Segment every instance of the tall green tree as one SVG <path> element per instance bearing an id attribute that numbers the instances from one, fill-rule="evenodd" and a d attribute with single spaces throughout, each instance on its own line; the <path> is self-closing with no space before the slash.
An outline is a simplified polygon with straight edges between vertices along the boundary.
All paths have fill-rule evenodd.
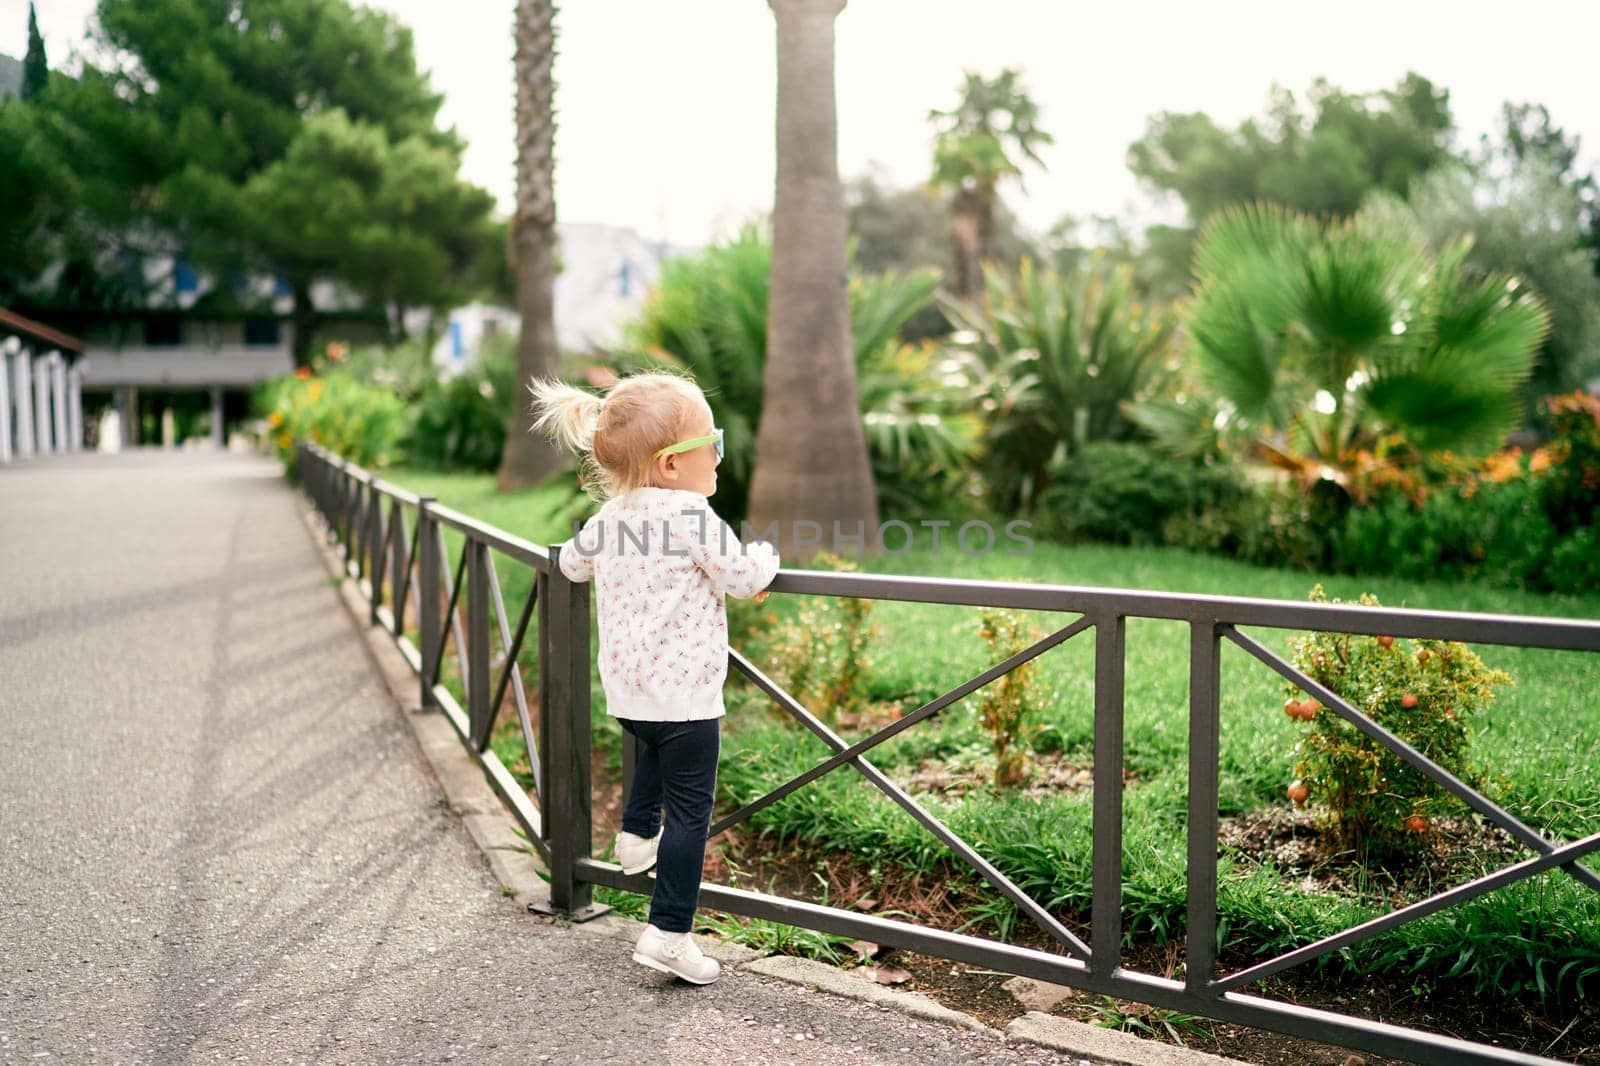
<path id="1" fill-rule="evenodd" d="M 30 0 L 28 22 L 28 41 L 24 61 L 23 78 L 20 95 L 23 100 L 31 99 L 43 91 L 47 84 L 49 71 L 44 42 L 39 30 L 34 4 Z"/>
<path id="2" fill-rule="evenodd" d="M 91 202 L 118 198 L 130 208 L 112 220 L 120 231 L 161 234 L 192 263 L 222 274 L 270 272 L 291 284 L 295 311 L 294 355 L 305 364 L 319 311 L 311 297 L 318 280 L 337 281 L 375 306 L 436 306 L 460 299 L 464 265 L 475 261 L 491 202 L 458 182 L 461 139 L 435 125 L 440 99 L 417 69 L 410 31 L 383 12 L 353 7 L 345 0 L 255 0 L 247 5 L 201 0 L 99 0 L 96 54 L 111 57 L 102 68 L 92 64 L 55 102 L 65 130 L 99 159 Z M 330 188 L 327 194 L 291 173 L 290 158 L 329 175 L 338 160 L 360 160 L 364 168 L 351 180 L 368 195 L 349 195 L 349 187 Z M 425 248 L 424 263 L 449 267 L 430 276 L 364 250 L 334 250 L 341 237 L 380 233 L 369 245 L 416 254 Z M 323 254 L 308 254 L 285 234 L 308 238 Z M 428 213 L 442 204 L 451 205 L 437 227 Z M 369 168 L 391 165 L 403 172 L 380 177 Z M 406 181 L 422 183 L 407 194 Z"/>
<path id="3" fill-rule="evenodd" d="M 1201 225 L 1216 209 L 1263 199 L 1308 213 L 1346 216 L 1358 210 L 1371 190 L 1383 189 L 1404 197 L 1416 178 L 1449 157 L 1454 126 L 1447 93 L 1419 75 L 1409 72 L 1394 88 L 1372 93 L 1348 93 L 1319 78 L 1307 92 L 1304 105 L 1288 90 L 1275 86 L 1267 114 L 1225 129 L 1203 112 L 1157 114 L 1147 121 L 1145 134 L 1128 149 L 1131 172 L 1157 190 L 1173 194 L 1183 202 L 1192 225 Z"/>
<path id="4" fill-rule="evenodd" d="M 511 253 L 515 275 L 516 303 L 521 321 L 517 351 L 518 381 L 525 383 L 556 376 L 559 358 L 554 318 L 554 287 L 557 264 L 556 206 L 554 192 L 554 108 L 555 4 L 549 0 L 518 0 L 514 22 L 517 149 L 517 205 L 511 228 Z M 518 402 L 497 475 L 501 492 L 533 486 L 561 468 L 564 460 L 543 436 L 533 432 L 531 404 Z"/>
<path id="5" fill-rule="evenodd" d="M 847 292 L 845 212 L 838 170 L 834 22 L 845 0 L 768 0 L 776 21 L 777 65 L 777 145 L 772 279 L 768 318 L 768 355 L 763 378 L 763 411 L 758 431 L 750 507 L 752 520 L 760 530 L 777 523 L 780 552 L 792 557 L 799 522 L 810 521 L 831 532 L 833 522 L 848 533 L 861 526 L 869 537 L 877 524 L 876 494 L 858 402 Z"/>
<path id="6" fill-rule="evenodd" d="M 1556 125 L 1546 106 L 1527 103 L 1514 103 L 1507 101 L 1502 106 L 1503 133 L 1499 147 L 1486 146 L 1486 154 L 1491 158 L 1498 156 L 1517 167 L 1529 164 L 1547 171 L 1568 190 L 1579 206 L 1580 226 L 1586 231 L 1582 242 L 1591 256 L 1593 273 L 1600 278 L 1600 174 L 1592 169 L 1585 171 L 1579 166 L 1581 139 Z"/>
<path id="7" fill-rule="evenodd" d="M 1162 270 L 1163 277 L 1187 277 L 1195 232 L 1213 213 L 1225 207 L 1265 200 L 1311 214 L 1345 217 L 1357 211 L 1374 190 L 1405 197 L 1418 177 L 1450 158 L 1454 125 L 1447 91 L 1410 72 L 1392 88 L 1370 93 L 1350 93 L 1318 78 L 1301 99 L 1285 88 L 1274 86 L 1266 113 L 1226 128 L 1202 112 L 1163 112 L 1148 118 L 1144 135 L 1130 146 L 1126 160 L 1132 173 L 1156 191 L 1173 195 L 1185 206 L 1189 225 L 1146 234 L 1148 240 L 1176 270 Z"/>
<path id="8" fill-rule="evenodd" d="M 469 248 L 456 248 L 456 242 L 473 242 L 485 235 L 492 196 L 456 178 L 458 163 L 453 153 L 415 134 L 395 143 L 377 126 L 353 121 L 340 109 L 308 117 L 283 157 L 248 179 L 235 202 L 254 215 L 241 220 L 251 233 L 255 253 L 290 280 L 295 296 L 295 334 L 312 334 L 317 311 L 310 303 L 310 286 L 319 278 L 335 278 L 357 287 L 373 302 L 388 309 L 396 331 L 404 308 L 435 305 L 465 296 L 475 284 L 476 261 Z"/>
<path id="9" fill-rule="evenodd" d="M 1418 226 L 1434 249 L 1442 251 L 1463 238 L 1469 242 L 1465 266 L 1479 273 L 1513 277 L 1536 293 L 1550 310 L 1551 327 L 1524 388 L 1524 409 L 1531 412 L 1538 397 L 1573 390 L 1600 373 L 1600 286 L 1586 242 L 1588 236 L 1579 191 L 1546 160 L 1534 156 L 1513 169 L 1474 172 L 1463 166 L 1439 167 L 1414 186 L 1408 202 L 1390 196 L 1373 201 L 1372 211 L 1391 211 L 1402 217 L 1398 224 Z"/>
<path id="10" fill-rule="evenodd" d="M 1011 177 L 1021 178 L 1023 161 L 1045 168 L 1038 149 L 1054 142 L 1052 136 L 1038 126 L 1039 109 L 1022 84 L 1021 71 L 1008 67 L 991 80 L 966 71 L 958 105 L 949 111 L 931 110 L 928 119 L 938 127 L 934 148 L 933 185 L 949 192 L 952 260 L 951 291 L 961 299 L 976 299 L 982 287 L 982 262 L 994 257 L 996 208 L 1000 182 Z"/>
<path id="11" fill-rule="evenodd" d="M 951 211 L 949 201 L 930 185 L 902 188 L 887 185 L 870 172 L 844 183 L 852 268 L 863 275 L 890 272 L 904 275 L 931 269 L 944 276 L 951 258 L 950 243 Z M 992 257 L 995 262 L 1014 269 L 1025 257 L 1037 254 L 1037 249 L 1003 200 L 997 200 L 992 226 Z M 929 303 L 903 329 L 904 337 L 914 340 L 948 334 L 950 323 L 937 307 Z"/>

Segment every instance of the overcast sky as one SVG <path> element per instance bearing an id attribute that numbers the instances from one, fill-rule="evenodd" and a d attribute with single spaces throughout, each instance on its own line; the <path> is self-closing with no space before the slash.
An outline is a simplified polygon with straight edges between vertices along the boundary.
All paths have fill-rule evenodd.
<path id="1" fill-rule="evenodd" d="M 1600 79 L 1592 51 L 1600 33 L 1600 0 L 1452 0 L 1349 0 L 1311 5 L 1247 0 L 1126 0 L 1118 5 L 1038 0 L 852 0 L 837 21 L 840 164 L 847 177 L 877 165 L 886 179 L 905 185 L 925 179 L 930 165 L 929 108 L 951 106 L 964 67 L 991 74 L 1008 65 L 1020 66 L 1056 144 L 1044 153 L 1049 171 L 1027 175 L 1026 191 L 1008 190 L 1005 196 L 1029 226 L 1042 231 L 1064 214 L 1148 216 L 1159 208 L 1126 171 L 1124 154 L 1152 112 L 1202 110 L 1229 124 L 1261 110 L 1274 81 L 1300 91 L 1319 75 L 1350 91 L 1390 87 L 1410 68 L 1448 89 L 1463 142 L 1495 126 L 1502 99 L 1529 100 L 1547 104 L 1559 124 L 1582 135 L 1585 157 L 1600 162 Z M 572 0 L 557 15 L 557 199 L 561 219 L 629 224 L 647 235 L 693 245 L 715 237 L 770 208 L 773 181 L 774 35 L 772 15 L 761 0 Z M 514 190 L 511 0 L 376 0 L 414 29 L 419 60 L 445 98 L 441 119 L 467 137 L 463 176 L 491 190 L 507 209 Z M 94 0 L 39 0 L 39 16 L 52 66 L 63 63 L 82 39 Z M 0 0 L 0 51 L 20 58 L 25 49 L 27 0 Z"/>

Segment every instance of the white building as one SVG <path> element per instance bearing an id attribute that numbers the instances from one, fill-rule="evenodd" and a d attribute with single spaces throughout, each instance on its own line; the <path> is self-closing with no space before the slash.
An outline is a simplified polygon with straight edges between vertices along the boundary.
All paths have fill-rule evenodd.
<path id="1" fill-rule="evenodd" d="M 209 439 L 222 446 L 229 425 L 249 417 L 250 393 L 260 383 L 292 372 L 292 293 L 286 283 L 269 277 L 252 277 L 230 285 L 193 269 L 179 257 L 149 256 L 138 262 L 147 299 L 141 310 L 120 312 L 79 312 L 62 315 L 83 338 L 85 366 L 82 382 L 92 421 L 98 409 L 115 406 L 122 444 L 159 443 L 170 446 L 180 439 Z M 319 331 L 359 341 L 381 340 L 384 326 L 359 312 L 357 301 L 336 285 L 314 284 L 311 298 L 318 311 Z M 53 284 L 48 272 L 39 282 L 42 289 Z"/>
<path id="2" fill-rule="evenodd" d="M 661 273 L 662 262 L 683 250 L 643 239 L 634 229 L 599 223 L 559 223 L 559 271 L 556 278 L 554 309 L 558 343 L 564 352 L 586 352 L 613 345 L 620 339 L 623 325 L 638 314 Z M 520 324 L 515 309 L 473 303 L 451 312 L 432 353 L 436 364 L 456 372 L 471 360 L 483 340 L 501 333 L 516 334 Z"/>

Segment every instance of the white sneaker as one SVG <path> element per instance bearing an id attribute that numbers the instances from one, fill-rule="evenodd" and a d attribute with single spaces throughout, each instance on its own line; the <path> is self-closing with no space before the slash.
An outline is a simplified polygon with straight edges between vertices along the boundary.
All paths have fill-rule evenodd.
<path id="1" fill-rule="evenodd" d="M 662 972 L 673 974 L 691 983 L 703 985 L 716 981 L 720 975 L 720 963 L 704 955 L 689 933 L 666 933 L 651 925 L 647 925 L 636 945 L 633 955 L 634 961 Z"/>
<path id="2" fill-rule="evenodd" d="M 654 837 L 644 838 L 625 831 L 618 833 L 615 844 L 615 854 L 624 874 L 635 874 L 647 871 L 655 865 L 662 831 L 658 830 Z"/>

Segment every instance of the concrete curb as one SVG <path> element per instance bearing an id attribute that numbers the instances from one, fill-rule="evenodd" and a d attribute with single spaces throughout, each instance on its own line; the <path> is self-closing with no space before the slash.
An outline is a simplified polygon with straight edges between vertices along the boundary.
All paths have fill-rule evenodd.
<path id="1" fill-rule="evenodd" d="M 505 893 L 523 906 L 550 901 L 542 865 L 513 830 L 516 823 L 442 713 L 422 711 L 417 679 L 389 633 L 371 625 L 369 605 L 324 537 L 315 510 L 296 494 L 309 534 L 373 663 L 412 730 L 448 808 L 457 814 Z M 1220 1066 L 1232 1060 L 1036 1012 L 1015 1019 L 1002 1033 L 971 1016 L 938 1003 L 921 994 L 886 988 L 822 962 L 781 955 L 765 955 L 746 946 L 695 935 L 703 951 L 729 968 L 880 1006 L 923 1020 L 959 1027 L 1009 1042 L 1033 1044 L 1079 1057 L 1082 1061 L 1123 1066 Z M 610 914 L 568 927 L 583 935 L 633 942 L 643 929 L 640 922 Z"/>
<path id="2" fill-rule="evenodd" d="M 1031 1011 L 1007 1025 L 1004 1036 L 1007 1040 L 1026 1042 L 1068 1053 L 1090 1062 L 1110 1064 L 1114 1066 L 1228 1066 L 1238 1061 L 1152 1040 L 1146 1040 L 1130 1034 L 1051 1015 Z"/>
<path id="3" fill-rule="evenodd" d="M 741 969 L 851 999 L 887 1007 L 924 1020 L 963 1028 L 1001 1038 L 1003 1034 L 966 1014 L 944 1006 L 919 993 L 899 991 L 872 983 L 852 973 L 819 961 L 773 954 L 747 963 Z"/>

